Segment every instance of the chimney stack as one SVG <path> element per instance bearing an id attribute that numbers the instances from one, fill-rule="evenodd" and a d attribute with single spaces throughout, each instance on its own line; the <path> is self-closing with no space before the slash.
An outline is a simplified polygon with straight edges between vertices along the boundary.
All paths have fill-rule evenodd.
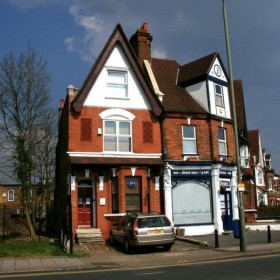
<path id="1" fill-rule="evenodd" d="M 137 57 L 142 68 L 144 67 L 143 60 L 147 60 L 151 63 L 151 43 L 153 38 L 148 31 L 148 23 L 143 23 L 142 27 L 141 27 L 136 31 L 134 35 L 132 35 L 130 39 L 130 43 Z"/>

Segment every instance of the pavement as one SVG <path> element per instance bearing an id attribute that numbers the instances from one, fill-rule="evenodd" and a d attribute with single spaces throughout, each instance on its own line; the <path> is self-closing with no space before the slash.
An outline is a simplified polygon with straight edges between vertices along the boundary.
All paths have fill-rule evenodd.
<path id="1" fill-rule="evenodd" d="M 224 234 L 216 236 L 214 234 L 199 236 L 191 236 L 177 237 L 176 243 L 169 252 L 165 252 L 162 248 L 142 248 L 135 250 L 130 254 L 126 254 L 122 246 L 111 246 L 110 243 L 102 245 L 85 245 L 74 244 L 74 251 L 87 253 L 88 257 L 81 258 L 65 257 L 17 258 L 6 258 L 0 259 L 0 278 L 4 278 L 13 274 L 31 273 L 60 272 L 89 270 L 106 269 L 133 269 L 143 267 L 149 267 L 186 264 L 200 262 L 215 261 L 236 258 L 246 258 L 267 255 L 280 254 L 280 231 L 271 231 L 270 240 L 267 231 L 249 231 L 246 232 L 247 247 L 245 252 L 241 252 L 240 248 L 239 239 L 234 238 L 233 233 Z"/>

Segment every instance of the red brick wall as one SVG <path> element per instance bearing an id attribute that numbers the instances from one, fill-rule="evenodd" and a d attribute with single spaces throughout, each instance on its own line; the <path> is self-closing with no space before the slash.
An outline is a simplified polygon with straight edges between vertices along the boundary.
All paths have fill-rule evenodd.
<path id="1" fill-rule="evenodd" d="M 92 167 L 90 171 L 90 178 L 95 178 L 96 202 L 96 209 L 94 209 L 96 217 L 96 223 L 97 228 L 100 228 L 104 239 L 108 239 L 111 226 L 112 222 L 106 220 L 103 214 L 108 214 L 112 213 L 112 201 L 111 184 L 112 172 L 110 168 L 104 169 L 103 173 L 104 177 L 104 185 L 103 190 L 99 190 L 99 170 Z M 142 200 L 142 212 L 147 214 L 148 210 L 148 203 L 147 196 L 148 180 L 150 181 L 150 212 L 160 212 L 160 190 L 155 190 L 154 179 L 155 173 L 151 172 L 151 178 L 149 180 L 147 175 L 148 175 L 147 171 L 148 167 L 138 167 L 135 173 L 135 177 L 141 177 L 142 186 L 141 190 Z M 116 176 L 118 177 L 119 185 L 119 213 L 126 213 L 125 192 L 125 177 L 132 177 L 130 166 L 119 166 L 116 171 Z M 74 234 L 78 226 L 78 198 L 77 196 L 78 192 L 78 188 L 76 185 L 76 189 L 72 192 L 72 229 Z M 84 171 L 85 170 L 81 169 L 76 171 L 77 178 L 84 177 Z M 101 197 L 106 199 L 106 204 L 103 206 L 99 205 L 100 199 Z"/>
<path id="2" fill-rule="evenodd" d="M 191 125 L 194 125 L 196 127 L 196 131 L 197 151 L 200 155 L 198 160 L 219 160 L 218 130 L 219 127 L 221 127 L 221 119 L 213 119 L 209 120 L 206 116 L 201 115 L 196 117 L 192 117 L 191 121 Z M 183 158 L 182 128 L 182 126 L 188 124 L 187 120 L 187 116 L 177 114 L 166 114 L 163 124 L 164 136 L 164 147 L 167 148 L 167 159 L 173 159 L 182 160 Z M 234 132 L 232 122 L 228 122 L 224 121 L 223 126 L 226 130 L 227 140 L 227 153 L 234 161 L 236 157 L 235 154 L 235 149 Z"/>
<path id="3" fill-rule="evenodd" d="M 69 125 L 69 151 L 99 152 L 103 152 L 103 121 L 100 117 L 99 114 L 107 109 L 102 108 L 88 108 L 86 107 L 82 109 L 81 114 L 72 113 L 69 118 L 70 118 Z M 127 110 L 136 116 L 132 123 L 132 145 L 134 153 L 161 153 L 161 140 L 160 125 L 158 119 L 150 111 L 146 110 Z M 80 132 L 81 134 L 81 122 L 80 118 L 88 118 L 92 119 L 92 141 L 81 141 Z M 143 121 L 148 121 L 152 123 L 153 129 L 153 143 L 147 143 L 143 144 Z M 102 129 L 102 135 L 97 135 L 97 131 L 98 127 Z"/>

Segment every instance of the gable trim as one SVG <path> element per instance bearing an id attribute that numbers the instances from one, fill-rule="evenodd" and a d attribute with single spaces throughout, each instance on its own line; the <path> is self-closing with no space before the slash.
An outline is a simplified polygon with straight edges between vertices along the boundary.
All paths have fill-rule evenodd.
<path id="1" fill-rule="evenodd" d="M 73 109 L 77 112 L 80 112 L 83 106 L 83 104 L 92 86 L 96 80 L 100 72 L 104 66 L 107 59 L 112 52 L 116 44 L 120 44 L 124 51 L 142 87 L 148 98 L 151 103 L 153 111 L 156 116 L 160 116 L 162 112 L 162 108 L 159 101 L 156 96 L 146 78 L 143 74 L 139 63 L 119 23 L 118 24 L 106 44 L 96 61 L 88 75 L 81 89 L 77 95 L 72 102 Z"/>

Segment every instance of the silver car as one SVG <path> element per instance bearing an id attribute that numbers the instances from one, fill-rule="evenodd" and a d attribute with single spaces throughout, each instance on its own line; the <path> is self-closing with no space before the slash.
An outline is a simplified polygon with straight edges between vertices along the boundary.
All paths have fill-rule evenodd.
<path id="1" fill-rule="evenodd" d="M 164 250 L 166 251 L 170 250 L 176 239 L 174 227 L 172 223 L 165 215 L 159 214 L 140 214 L 130 213 L 132 214 L 127 214 L 121 218 L 118 222 L 113 224 L 113 227 L 110 233 L 110 240 L 111 244 L 118 243 L 124 244 L 125 251 L 128 252 L 134 247 L 141 246 L 163 246 Z"/>

